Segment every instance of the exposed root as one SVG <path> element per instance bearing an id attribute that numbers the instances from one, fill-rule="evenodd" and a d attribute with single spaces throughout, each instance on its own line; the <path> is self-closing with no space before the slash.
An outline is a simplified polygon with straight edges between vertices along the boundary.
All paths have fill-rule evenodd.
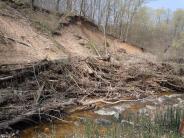
<path id="1" fill-rule="evenodd" d="M 31 47 L 32 46 L 28 44 L 19 40 L 6 36 L 0 34 L 0 37 L 4 38 L 5 40 L 15 42 L 13 43 L 18 43 L 27 47 Z"/>
<path id="2" fill-rule="evenodd" d="M 38 122 L 43 121 L 48 121 L 62 118 L 64 115 L 72 113 L 76 111 L 94 109 L 97 103 L 109 104 L 112 105 L 124 102 L 135 102 L 145 100 L 148 96 L 157 94 L 161 92 L 168 91 L 178 92 L 182 93 L 184 89 L 184 83 L 182 79 L 176 75 L 172 66 L 165 64 L 154 63 L 146 61 L 134 64 L 125 65 L 123 64 L 116 64 L 96 58 L 79 58 L 71 58 L 69 63 L 55 62 L 48 62 L 46 61 L 40 62 L 34 65 L 34 70 L 32 65 L 29 65 L 24 68 L 14 69 L 6 69 L 6 66 L 1 66 L 0 71 L 3 77 L 0 80 L 0 89 L 1 93 L 0 106 L 1 113 L 0 114 L 0 125 L 0 131 L 3 132 L 10 130 L 10 128 L 20 130 L 26 127 L 21 125 L 24 123 L 34 125 L 34 121 Z M 87 98 L 98 98 L 99 100 L 89 102 Z M 18 110 L 12 107 L 18 107 L 23 106 Z M 131 100 L 120 100 L 127 98 Z M 2 91 L 6 90 L 6 92 Z"/>

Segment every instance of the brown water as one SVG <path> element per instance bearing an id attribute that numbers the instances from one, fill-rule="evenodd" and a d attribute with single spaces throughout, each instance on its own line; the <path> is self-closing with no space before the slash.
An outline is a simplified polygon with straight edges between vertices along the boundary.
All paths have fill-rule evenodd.
<path id="1" fill-rule="evenodd" d="M 39 134 L 43 136 L 45 135 L 49 136 L 53 136 L 53 135 L 57 137 L 58 138 L 63 138 L 72 136 L 74 132 L 79 134 L 84 132 L 84 126 L 79 124 L 79 121 L 83 119 L 88 118 L 94 119 L 99 118 L 99 115 L 98 115 L 93 112 L 89 112 L 91 111 L 87 112 L 81 112 L 75 113 L 68 117 L 64 118 L 64 120 L 62 121 L 56 121 L 55 120 L 54 125 L 50 124 L 43 124 L 39 126 L 37 126 L 33 128 L 28 129 L 23 131 L 21 135 L 21 138 L 31 138 L 35 137 L 35 138 L 39 137 Z"/>
<path id="2" fill-rule="evenodd" d="M 100 123 L 102 124 L 100 129 L 101 129 L 102 134 L 105 129 L 106 128 L 102 126 L 104 125 L 108 125 L 110 123 L 116 125 L 113 120 L 115 119 L 120 121 L 121 123 L 121 116 L 131 112 L 132 113 L 145 114 L 151 118 L 154 118 L 155 113 L 159 111 L 157 110 L 162 110 L 169 106 L 180 106 L 180 104 L 184 102 L 184 95 L 173 94 L 169 93 L 167 93 L 157 96 L 152 96 L 142 101 L 136 102 L 131 102 L 121 103 L 117 105 L 110 106 L 101 108 L 101 109 L 94 111 L 85 112 L 81 112 L 75 113 L 68 117 L 64 118 L 64 121 L 57 121 L 52 124 L 42 124 L 39 126 L 25 130 L 21 133 L 21 138 L 39 138 L 47 137 L 52 138 L 50 137 L 59 138 L 70 138 L 74 135 L 77 134 L 83 134 L 85 130 L 84 124 L 86 120 L 86 119 L 90 119 L 95 121 L 95 122 L 99 124 Z"/>

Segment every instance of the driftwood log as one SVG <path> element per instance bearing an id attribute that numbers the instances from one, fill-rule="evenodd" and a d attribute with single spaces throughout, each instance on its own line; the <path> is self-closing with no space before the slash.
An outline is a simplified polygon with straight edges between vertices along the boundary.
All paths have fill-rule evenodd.
<path id="1" fill-rule="evenodd" d="M 95 108 L 95 105 L 91 103 L 83 105 L 75 99 L 71 99 L 68 101 L 60 104 L 44 107 L 35 109 L 23 115 L 21 115 L 11 120 L 3 122 L 0 122 L 0 134 L 6 133 L 9 132 L 13 132 L 19 130 L 19 131 L 23 130 L 32 126 L 39 125 L 39 123 L 50 122 L 54 121 L 52 120 L 57 120 L 65 122 L 68 122 L 62 119 L 62 118 L 66 116 L 75 112 L 91 110 Z"/>

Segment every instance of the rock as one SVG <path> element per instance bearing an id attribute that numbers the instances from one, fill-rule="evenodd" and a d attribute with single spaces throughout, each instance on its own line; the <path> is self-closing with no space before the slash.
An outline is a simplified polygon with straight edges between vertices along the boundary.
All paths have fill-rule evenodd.
<path id="1" fill-rule="evenodd" d="M 179 107 L 179 104 L 174 104 L 173 107 Z"/>
<path id="2" fill-rule="evenodd" d="M 10 138 L 12 136 L 8 136 L 4 134 L 2 134 L 1 133 L 0 138 Z"/>
<path id="3" fill-rule="evenodd" d="M 80 123 L 77 121 L 75 121 L 74 124 L 77 128 L 78 127 L 80 126 Z"/>
<path id="4" fill-rule="evenodd" d="M 112 122 L 108 120 L 104 119 L 96 119 L 95 122 L 97 125 L 105 126 L 109 126 L 112 125 Z"/>
<path id="5" fill-rule="evenodd" d="M 110 109 L 102 109 L 95 111 L 95 113 L 100 115 L 107 116 L 111 116 L 115 114 L 116 114 L 116 112 Z"/>
<path id="6" fill-rule="evenodd" d="M 150 110 L 156 110 L 156 107 L 148 105 L 146 105 L 146 108 Z"/>
<path id="7" fill-rule="evenodd" d="M 164 102 L 165 99 L 163 97 L 159 97 L 158 99 L 158 103 L 160 103 L 160 104 Z"/>
<path id="8" fill-rule="evenodd" d="M 134 125 L 134 123 L 126 120 L 121 120 L 121 124 L 124 125 Z"/>
<path id="9" fill-rule="evenodd" d="M 166 96 L 170 98 L 175 98 L 181 96 L 181 94 L 173 94 L 171 95 Z"/>
<path id="10" fill-rule="evenodd" d="M 166 101 L 171 99 L 173 97 L 171 97 L 167 95 L 160 97 L 164 99 L 162 100 L 166 100 Z"/>
<path id="11" fill-rule="evenodd" d="M 139 110 L 139 114 L 146 114 L 148 112 L 146 108 L 143 108 Z"/>
<path id="12" fill-rule="evenodd" d="M 121 113 L 126 110 L 126 109 L 131 107 L 131 104 L 121 104 L 123 105 L 114 106 L 113 109 L 118 112 Z"/>
<path id="13" fill-rule="evenodd" d="M 113 116 L 116 120 L 119 120 L 120 118 L 120 113 L 116 112 Z"/>
<path id="14" fill-rule="evenodd" d="M 183 99 L 179 98 L 176 99 L 180 102 L 178 103 L 183 103 L 184 101 Z"/>
<path id="15" fill-rule="evenodd" d="M 152 103 L 155 105 L 156 106 L 161 105 L 156 101 Z"/>

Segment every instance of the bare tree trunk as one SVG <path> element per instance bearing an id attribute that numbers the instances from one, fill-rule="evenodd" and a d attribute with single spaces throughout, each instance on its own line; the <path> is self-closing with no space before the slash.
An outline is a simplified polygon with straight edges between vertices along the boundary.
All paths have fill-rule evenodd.
<path id="1" fill-rule="evenodd" d="M 35 10 L 34 4 L 35 0 L 31 0 L 30 3 L 31 5 L 31 9 L 34 10 Z"/>
<path id="2" fill-rule="evenodd" d="M 67 0 L 67 10 L 69 13 L 72 9 L 72 0 Z"/>
<path id="3" fill-rule="evenodd" d="M 102 25 L 101 24 L 102 13 L 101 10 L 101 2 L 102 1 L 98 0 L 98 26 Z"/>
<path id="4" fill-rule="evenodd" d="M 127 0 L 126 2 L 125 0 L 123 4 L 121 0 L 121 5 L 120 3 L 121 7 L 119 13 L 120 11 L 119 16 L 120 20 L 119 18 L 120 22 L 119 30 L 120 30 L 119 34 L 119 38 L 122 39 L 123 39 L 124 32 L 123 34 L 124 30 L 124 26 L 123 28 L 124 20 L 125 13 L 126 14 L 128 14 L 127 6 L 129 9 L 128 3 L 130 2 Z"/>
<path id="5" fill-rule="evenodd" d="M 82 16 L 83 15 L 84 17 L 84 0 L 82 0 L 80 6 L 80 16 Z"/>
<path id="6" fill-rule="evenodd" d="M 104 25 L 104 38 L 105 46 L 104 44 L 105 48 L 105 55 L 106 57 L 108 53 L 107 50 L 107 44 L 106 31 L 106 27 Z"/>
<path id="7" fill-rule="evenodd" d="M 56 12 L 59 12 L 59 8 L 60 0 L 57 0 L 56 5 Z"/>
<path id="8" fill-rule="evenodd" d="M 139 0 L 137 1 L 131 1 L 129 4 L 129 8 L 130 10 L 128 15 L 129 21 L 127 23 L 126 30 L 124 36 L 125 34 L 124 41 L 127 42 L 128 41 L 128 37 L 131 26 L 135 15 L 138 9 L 139 8 L 140 8 L 142 4 L 143 4 L 145 0 Z M 130 9 L 131 4 L 132 5 L 134 6 L 133 9 Z M 134 3 L 131 3 L 132 2 Z"/>
<path id="9" fill-rule="evenodd" d="M 107 50 L 107 40 L 106 35 L 108 24 L 109 19 L 111 10 L 110 7 L 111 3 L 109 2 L 112 0 L 108 0 L 107 3 L 107 5 L 105 10 L 105 14 L 106 18 L 105 19 L 104 32 L 104 37 L 105 47 L 105 51 L 106 57 L 108 53 Z"/>

